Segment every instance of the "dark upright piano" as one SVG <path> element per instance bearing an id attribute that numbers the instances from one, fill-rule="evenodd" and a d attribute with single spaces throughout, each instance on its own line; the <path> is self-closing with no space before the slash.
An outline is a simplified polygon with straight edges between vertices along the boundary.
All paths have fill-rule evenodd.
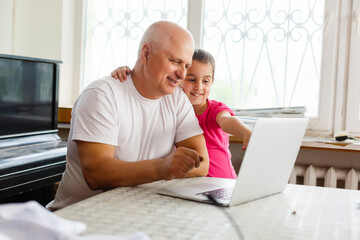
<path id="1" fill-rule="evenodd" d="M 54 183 L 60 180 L 65 169 L 66 157 L 66 141 L 62 141 L 58 135 L 57 121 L 58 115 L 59 65 L 61 61 L 0 54 L 0 203 L 9 202 L 15 199 L 36 200 L 36 196 L 32 193 L 46 191 L 54 188 Z M 27 195 L 26 199 L 21 197 Z"/>

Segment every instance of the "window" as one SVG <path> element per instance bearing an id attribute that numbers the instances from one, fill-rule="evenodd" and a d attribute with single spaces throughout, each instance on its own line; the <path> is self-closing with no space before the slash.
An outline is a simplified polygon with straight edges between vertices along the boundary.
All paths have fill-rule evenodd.
<path id="1" fill-rule="evenodd" d="M 216 81 L 212 92 L 214 97 L 225 100 L 229 105 L 239 108 L 259 108 L 297 106 L 306 105 L 308 117 L 318 117 L 318 105 L 320 78 L 324 0 L 316 1 L 291 1 L 287 0 L 267 1 L 224 1 L 221 5 L 215 0 L 207 0 L 205 6 L 203 44 L 205 49 L 209 49 L 216 58 L 218 66 Z"/>
<path id="2" fill-rule="evenodd" d="M 349 67 L 349 75 L 348 90 L 346 106 L 346 115 L 345 113 L 346 120 L 345 129 L 355 132 L 360 133 L 360 1 L 353 1 L 352 14 L 349 15 L 352 16 L 350 29 L 351 33 L 350 44 Z"/>
<path id="3" fill-rule="evenodd" d="M 183 0 L 176 0 L 168 1 L 164 0 L 158 1 L 145 1 L 141 0 L 121 1 L 88 0 L 87 13 L 86 54 L 85 58 L 89 60 L 85 65 L 84 87 L 92 81 L 106 75 L 109 75 L 112 70 L 121 65 L 133 66 L 137 58 L 138 46 L 144 32 L 151 23 L 164 19 L 175 22 L 186 28 L 187 20 L 187 1 Z"/>
<path id="4" fill-rule="evenodd" d="M 176 22 L 190 30 L 193 34 L 197 45 L 213 54 L 216 60 L 216 75 L 211 97 L 224 102 L 231 107 L 244 109 L 251 108 L 303 106 L 307 108 L 306 116 L 310 118 L 309 132 L 327 135 L 342 130 L 348 130 L 353 134 L 360 134 L 360 69 L 358 65 L 360 53 L 360 30 L 359 15 L 360 1 L 316 0 L 301 1 L 293 0 L 204 0 L 112 1 L 88 0 L 87 9 L 87 23 L 84 79 L 83 84 L 85 86 L 95 79 L 108 74 L 116 67 L 122 65 L 133 66 L 137 56 L 138 43 L 145 29 L 153 22 L 163 19 Z"/>

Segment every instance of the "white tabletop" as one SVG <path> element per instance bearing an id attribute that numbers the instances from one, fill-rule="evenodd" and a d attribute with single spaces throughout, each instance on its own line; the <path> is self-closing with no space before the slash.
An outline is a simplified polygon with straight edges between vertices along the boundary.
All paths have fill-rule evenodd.
<path id="1" fill-rule="evenodd" d="M 238 239 L 235 230 L 220 208 L 207 204 L 158 195 L 152 191 L 159 187 L 163 187 L 178 181 L 196 181 L 196 179 L 186 179 L 184 180 L 161 181 L 134 187 L 122 187 L 105 192 L 55 212 L 59 216 L 69 219 L 84 222 L 87 226 L 87 230 L 82 234 L 109 234 L 121 236 L 128 235 L 137 231 L 143 232 L 153 239 Z M 360 201 L 360 191 L 297 185 L 289 184 L 283 193 L 224 209 L 233 217 L 239 227 L 245 239 L 360 239 L 360 209 L 358 205 Z"/>

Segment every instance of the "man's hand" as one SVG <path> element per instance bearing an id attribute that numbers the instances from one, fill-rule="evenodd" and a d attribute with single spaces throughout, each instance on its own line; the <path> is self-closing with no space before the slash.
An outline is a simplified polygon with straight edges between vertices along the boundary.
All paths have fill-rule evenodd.
<path id="1" fill-rule="evenodd" d="M 170 154 L 164 159 L 164 163 L 165 179 L 182 178 L 186 177 L 187 173 L 194 168 L 198 168 L 200 165 L 200 163 L 203 159 L 203 157 L 199 155 L 198 154 L 197 152 L 191 149 L 183 147 L 178 147 L 177 149 Z"/>
<path id="2" fill-rule="evenodd" d="M 113 71 L 112 70 L 111 76 L 115 79 L 121 80 L 119 81 L 122 82 L 126 80 L 127 79 L 127 75 L 131 73 L 131 71 L 129 67 L 127 66 L 122 66 L 120 67 L 119 67 Z"/>

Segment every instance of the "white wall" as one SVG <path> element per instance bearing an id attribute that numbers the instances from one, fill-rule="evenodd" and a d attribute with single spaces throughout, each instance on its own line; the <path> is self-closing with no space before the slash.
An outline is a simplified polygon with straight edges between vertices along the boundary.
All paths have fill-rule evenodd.
<path id="1" fill-rule="evenodd" d="M 80 87 L 74 84 L 74 79 L 80 79 L 81 75 L 81 48 L 83 25 L 82 17 L 84 0 L 0 0 L 0 53 L 40 58 L 59 60 L 64 61 L 60 66 L 59 99 L 59 106 L 68 106 L 72 105 L 78 94 Z"/>
<path id="2" fill-rule="evenodd" d="M 84 22 L 83 18 L 84 14 L 84 0 L 63 0 L 62 27 L 62 41 L 61 54 L 63 63 L 60 67 L 59 106 L 64 107 L 71 107 L 78 95 L 80 87 L 80 80 L 82 76 L 82 59 Z"/>
<path id="3" fill-rule="evenodd" d="M 2 53 L 41 58 L 61 60 L 61 55 L 62 15 L 62 0 L 5 0 L 0 0 L 0 52 Z"/>
<path id="4" fill-rule="evenodd" d="M 13 39 L 12 54 L 25 56 L 61 60 L 61 46 L 62 24 L 62 0 L 33 0 L 29 1 L 25 0 L 14 0 L 14 14 L 13 21 L 14 25 L 13 30 Z"/>
<path id="5" fill-rule="evenodd" d="M 0 53 L 9 54 L 11 54 L 12 44 L 12 35 L 13 21 L 12 23 L 13 17 L 13 0 L 0 0 L 0 34 L 1 32 L 0 39 Z"/>
<path id="6" fill-rule="evenodd" d="M 0 41 L 0 51 L 1 53 L 25 56 L 50 59 L 61 60 L 61 50 L 62 20 L 62 0 L 0 0 L 0 30 L 1 34 Z"/>

